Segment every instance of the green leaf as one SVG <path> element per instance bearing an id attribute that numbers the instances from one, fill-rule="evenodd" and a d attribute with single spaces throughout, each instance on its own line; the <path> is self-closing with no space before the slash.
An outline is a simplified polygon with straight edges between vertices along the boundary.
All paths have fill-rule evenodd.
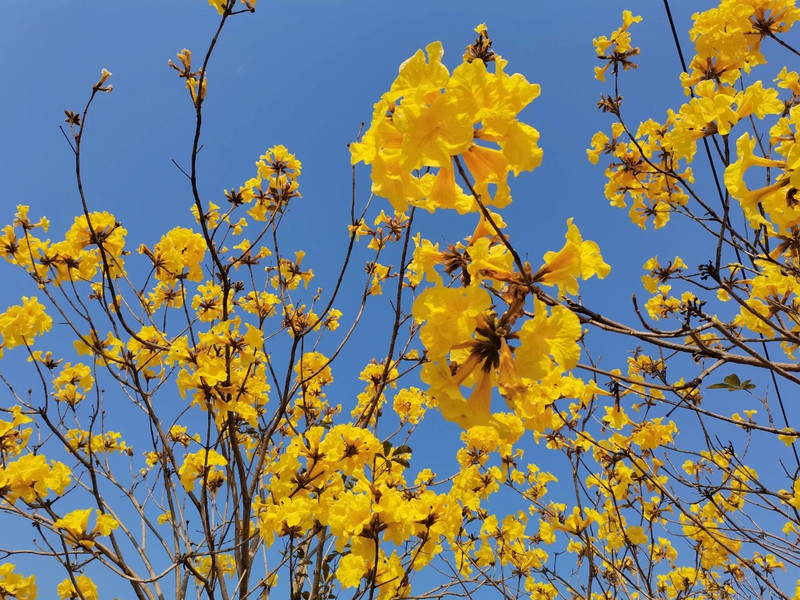
<path id="1" fill-rule="evenodd" d="M 399 445 L 401 446 L 397 446 L 394 450 L 394 454 L 395 456 L 402 455 L 407 455 L 412 453 L 412 448 L 406 445 Z"/>
<path id="2" fill-rule="evenodd" d="M 708 386 L 708 389 L 726 389 L 730 392 L 734 391 L 749 390 L 754 389 L 756 386 L 748 379 L 742 382 L 736 374 L 730 374 L 724 378 L 723 382 L 713 384 Z"/>

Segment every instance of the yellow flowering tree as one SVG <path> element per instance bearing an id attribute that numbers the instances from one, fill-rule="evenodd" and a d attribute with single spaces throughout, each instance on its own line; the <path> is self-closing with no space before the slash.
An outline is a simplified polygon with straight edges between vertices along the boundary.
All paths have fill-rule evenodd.
<path id="1" fill-rule="evenodd" d="M 372 121 L 350 148 L 354 181 L 340 269 L 318 287 L 312 260 L 281 227 L 301 198 L 301 161 L 282 145 L 273 145 L 258 158 L 251 178 L 209 199 L 198 186 L 206 98 L 216 90 L 208 76 L 210 56 L 231 19 L 255 12 L 255 0 L 209 0 L 219 15 L 217 32 L 200 59 L 184 48 L 170 64 L 184 81 L 196 121 L 186 178 L 195 226 L 169 228 L 154 245 L 130 245 L 125 227 L 83 191 L 84 135 L 94 101 L 113 87 L 104 69 L 82 111 L 65 111 L 81 206 L 64 239 L 45 237 L 50 223 L 22 205 L 0 236 L 0 251 L 7 262 L 29 275 L 32 292 L 0 314 L 0 351 L 7 362 L 24 353 L 37 383 L 21 394 L 9 369 L 2 369 L 6 390 L 0 414 L 0 510 L 3 519 L 30 522 L 34 538 L 0 540 L 0 598 L 35 599 L 37 573 L 58 571 L 58 581 L 41 596 L 88 600 L 119 594 L 141 600 L 168 598 L 383 598 L 800 598 L 800 462 L 794 446 L 800 435 L 792 391 L 798 386 L 800 219 L 800 82 L 788 67 L 769 70 L 762 46 L 800 57 L 787 34 L 800 15 L 790 0 L 728 0 L 693 17 L 694 54 L 680 79 L 687 100 L 659 120 L 630 124 L 620 92 L 640 50 L 632 42 L 638 17 L 625 10 L 620 29 L 593 41 L 600 64 L 594 76 L 613 88 L 597 103 L 612 123 L 591 138 L 588 160 L 607 163 L 605 196 L 639 227 L 668 228 L 680 217 L 708 243 L 697 256 L 643 257 L 645 303 L 633 302 L 629 324 L 611 319 L 581 295 L 581 282 L 610 273 L 597 242 L 583 238 L 578 218 L 566 221 L 562 248 L 524 248 L 508 234 L 502 210 L 512 202 L 512 177 L 540 166 L 539 132 L 519 116 L 541 91 L 495 52 L 485 24 L 460 59 L 448 68 L 441 43 L 433 42 L 401 64 L 397 78 L 375 103 Z M 385 324 L 354 387 L 334 385 L 368 304 L 384 307 Z M 414 224 L 418 212 L 455 211 L 465 227 L 462 239 L 442 249 Z M 458 466 L 447 474 L 425 447 L 423 424 L 440 416 L 461 432 L 459 445 L 436 448 Z M 591 356 L 612 335 L 638 345 L 623 364 L 607 369 Z M 355 193 L 356 164 L 367 165 L 377 205 Z M 47 335 L 55 319 L 68 325 L 75 346 L 72 354 Z M 712 180 L 696 183 L 691 164 L 705 159 Z M 364 272 L 351 274 L 353 264 L 366 255 Z M 357 295 L 341 293 L 358 281 Z"/>

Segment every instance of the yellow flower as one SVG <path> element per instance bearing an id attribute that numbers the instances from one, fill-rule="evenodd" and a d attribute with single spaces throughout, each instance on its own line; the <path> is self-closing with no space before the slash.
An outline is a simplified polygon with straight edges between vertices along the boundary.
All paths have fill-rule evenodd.
<path id="1" fill-rule="evenodd" d="M 548 314 L 546 305 L 538 299 L 534 299 L 534 318 L 525 322 L 519 333 L 520 347 L 516 349 L 515 354 L 517 369 L 520 375 L 532 380 L 542 379 L 552 372 L 563 373 L 574 368 L 580 356 L 580 347 L 577 343 L 582 331 L 579 319 L 574 313 L 561 306 L 553 306 Z"/>
<path id="2" fill-rule="evenodd" d="M 584 241 L 579 231 L 570 218 L 567 222 L 568 229 L 565 236 L 567 241 L 562 249 L 558 252 L 547 252 L 544 256 L 545 263 L 533 276 L 533 280 L 548 285 L 557 285 L 560 289 L 574 295 L 578 293 L 578 287 L 577 278 L 588 279 L 595 275 L 602 279 L 610 272 L 610 266 L 604 262 L 598 246 L 595 242 L 588 240 Z"/>
<path id="3" fill-rule="evenodd" d="M 44 306 L 40 303 L 36 297 L 22 297 L 23 304 L 9 307 L 4 313 L 0 314 L 0 336 L 2 336 L 2 344 L 0 344 L 0 358 L 3 348 L 13 348 L 17 346 L 31 343 L 36 336 L 49 331 L 52 325 L 52 319 L 46 314 Z"/>
<path id="4" fill-rule="evenodd" d="M 616 406 L 613 407 L 609 406 L 604 407 L 606 414 L 602 419 L 602 421 L 608 423 L 612 429 L 620 429 L 626 425 L 631 424 L 632 422 L 624 410 Z"/>
<path id="5" fill-rule="evenodd" d="M 662 425 L 663 418 L 656 418 L 651 421 L 642 423 L 636 426 L 631 437 L 632 441 L 640 446 L 643 451 L 651 450 L 665 444 L 672 442 L 674 434 L 677 433 L 677 426 L 671 421 L 666 425 Z"/>
<path id="6" fill-rule="evenodd" d="M 623 25 L 612 33 L 610 37 L 602 36 L 593 39 L 593 44 L 598 57 L 607 61 L 606 65 L 602 67 L 595 67 L 594 71 L 596 80 L 605 81 L 605 72 L 609 66 L 613 66 L 613 71 L 616 75 L 620 64 L 626 70 L 637 67 L 628 58 L 638 53 L 638 48 L 631 48 L 631 36 L 628 30 L 631 25 L 642 20 L 640 16 L 635 16 L 628 10 L 624 10 L 623 15 Z"/>
<path id="7" fill-rule="evenodd" d="M 185 426 L 174 425 L 169 428 L 168 435 L 169 439 L 173 442 L 181 444 L 185 448 L 189 446 L 193 440 L 198 443 L 202 442 L 198 433 L 193 436 L 189 436 L 187 433 L 187 427 Z"/>
<path id="8" fill-rule="evenodd" d="M 71 512 L 53 523 L 53 529 L 64 529 L 66 532 L 65 536 L 68 541 L 75 546 L 90 548 L 94 546 L 94 538 L 108 535 L 119 526 L 117 520 L 109 514 L 105 514 L 96 509 L 96 524 L 92 530 L 88 532 L 88 521 L 93 509 L 79 509 Z"/>
<path id="9" fill-rule="evenodd" d="M 221 554 L 213 556 L 216 564 L 216 568 L 224 575 L 232 576 L 236 571 L 236 564 L 232 555 L 228 554 Z M 212 570 L 212 557 L 208 556 L 204 556 L 196 559 L 195 567 L 201 577 L 207 578 L 211 576 Z"/>
<path id="10" fill-rule="evenodd" d="M 176 227 L 163 236 L 159 242 L 155 245 L 152 253 L 140 247 L 140 253 L 148 254 L 153 261 L 156 271 L 155 275 L 158 280 L 168 283 L 174 282 L 184 277 L 191 281 L 199 281 L 203 279 L 202 263 L 206 250 L 206 245 L 202 235 L 186 228 Z"/>
<path id="11" fill-rule="evenodd" d="M 69 578 L 65 579 L 58 585 L 57 590 L 60 600 L 99 600 L 97 587 L 94 583 L 88 576 L 80 574 L 75 577 L 76 586 Z"/>
<path id="12" fill-rule="evenodd" d="M 368 294 L 373 295 L 382 295 L 382 284 L 390 274 L 390 267 L 376 263 L 371 263 L 368 267 L 369 272 L 372 274 L 372 278 L 371 285 L 368 291 Z"/>
<path id="13" fill-rule="evenodd" d="M 646 302 L 645 306 L 651 318 L 657 320 L 666 318 L 671 314 L 680 309 L 681 303 L 679 300 L 669 295 L 671 289 L 671 285 L 660 285 L 658 288 L 658 294 L 652 297 Z"/>
<path id="14" fill-rule="evenodd" d="M 330 384 L 334 380 L 330 366 L 330 360 L 324 355 L 318 352 L 309 352 L 304 354 L 294 367 L 294 371 L 305 392 L 316 395 L 320 395 L 322 387 Z"/>
<path id="15" fill-rule="evenodd" d="M 21 406 L 16 405 L 11 409 L 12 417 L 12 421 L 7 421 L 0 419 L 0 452 L 5 453 L 5 457 L 11 457 L 18 456 L 26 447 L 32 431 L 29 427 L 24 429 L 19 426 L 32 422 L 31 418 L 24 414 Z"/>
<path id="16" fill-rule="evenodd" d="M 53 379 L 53 385 L 55 389 L 53 396 L 59 401 L 63 401 L 74 407 L 75 405 L 86 397 L 86 392 L 94 385 L 94 378 L 92 377 L 90 367 L 82 363 L 73 364 L 68 362 L 62 369 L 58 376 Z"/>
<path id="17" fill-rule="evenodd" d="M 769 232 L 775 232 L 770 219 L 783 231 L 798 223 L 800 219 L 787 203 L 786 186 L 795 184 L 794 177 L 798 178 L 797 184 L 800 184 L 800 168 L 791 172 L 799 175 L 791 175 L 785 171 L 788 166 L 786 160 L 766 159 L 753 153 L 757 140 L 745 133 L 736 140 L 736 160 L 726 168 L 724 178 L 726 187 L 733 197 L 739 201 L 745 216 L 753 228 L 767 226 Z M 764 187 L 752 190 L 748 188 L 745 178 L 746 171 L 753 166 L 775 168 L 779 173 L 774 182 Z M 795 151 L 795 160 L 800 157 Z M 799 162 L 794 166 L 800 167 Z"/>
<path id="18" fill-rule="evenodd" d="M 393 402 L 393 408 L 402 421 L 414 424 L 419 423 L 425 413 L 428 400 L 427 395 L 421 390 L 415 387 L 401 389 L 395 396 Z"/>
<path id="19" fill-rule="evenodd" d="M 221 287 L 214 283 L 208 282 L 204 285 L 200 284 L 197 288 L 198 294 L 193 297 L 192 303 L 192 307 L 196 312 L 197 318 L 202 322 L 211 322 L 220 318 L 223 312 L 223 291 Z M 232 302 L 232 295 L 228 294 L 228 315 L 230 313 Z"/>
<path id="20" fill-rule="evenodd" d="M 336 573 L 336 577 L 343 587 L 356 587 L 360 584 L 361 579 L 367 571 L 367 565 L 366 561 L 363 557 L 352 554 L 345 555 L 340 561 Z"/>
<path id="21" fill-rule="evenodd" d="M 74 218 L 73 224 L 67 232 L 64 241 L 58 245 L 58 253 L 62 259 L 69 259 L 75 263 L 86 263 L 78 265 L 78 274 L 83 278 L 88 280 L 92 278 L 102 263 L 101 255 L 97 248 L 98 241 L 102 244 L 112 277 L 118 277 L 125 274 L 123 257 L 125 250 L 125 238 L 127 232 L 110 212 L 90 212 L 88 220 L 84 214 Z"/>
<path id="22" fill-rule="evenodd" d="M 736 0 L 721 0 L 717 7 L 693 15 L 694 24 L 690 31 L 690 37 L 694 41 L 697 61 L 692 63 L 692 71 L 685 81 L 686 86 L 697 80 L 721 78 L 722 83 L 732 85 L 739 77 L 740 68 L 749 73 L 752 67 L 767 62 L 759 49 L 764 37 L 789 30 L 800 17 L 800 10 L 794 7 L 794 2 L 779 0 L 772 2 L 740 2 Z"/>
<path id="23" fill-rule="evenodd" d="M 88 431 L 77 429 L 70 429 L 65 435 L 69 447 L 73 450 L 82 450 L 87 453 L 116 452 L 122 453 L 125 452 L 129 453 L 132 451 L 127 445 L 125 441 L 120 441 L 121 433 L 110 431 L 103 434 L 95 435 L 90 435 Z"/>
<path id="24" fill-rule="evenodd" d="M 208 210 L 204 211 L 204 219 L 209 229 L 213 229 L 217 227 L 221 218 L 219 211 L 219 206 L 213 202 L 209 202 Z M 190 211 L 194 217 L 196 222 L 201 223 L 200 212 L 195 203 L 190 207 Z"/>
<path id="25" fill-rule="evenodd" d="M 7 463 L 5 467 L 0 466 L 0 489 L 6 489 L 3 499 L 12 504 L 21 497 L 25 502 L 33 502 L 37 497 L 46 498 L 51 490 L 57 495 L 61 495 L 71 481 L 71 472 L 65 464 L 55 461 L 48 465 L 47 460 L 43 455 L 25 454 L 15 461 Z"/>
<path id="26" fill-rule="evenodd" d="M 680 257 L 677 256 L 664 267 L 659 264 L 657 257 L 654 257 L 645 262 L 643 268 L 650 272 L 642 277 L 642 282 L 646 290 L 652 293 L 656 293 L 658 284 L 663 284 L 671 278 L 680 274 L 682 270 L 686 268 L 686 265 Z"/>
<path id="27" fill-rule="evenodd" d="M 470 340 L 479 316 L 491 306 L 491 299 L 488 293 L 476 284 L 465 288 L 445 288 L 440 284 L 423 291 L 414 302 L 411 312 L 418 321 L 425 321 L 420 332 L 420 337 L 432 358 L 444 357 L 454 345 Z"/>
<path id="28" fill-rule="evenodd" d="M 537 145 L 539 134 L 535 129 L 517 120 L 517 114 L 539 94 L 539 86 L 529 83 L 519 74 L 507 75 L 504 70 L 507 62 L 493 55 L 494 73 L 487 71 L 485 60 L 473 60 L 470 56 L 450 74 L 441 62 L 443 51 L 440 42 L 427 46 L 427 60 L 421 50 L 401 66 L 399 75 L 390 89 L 375 106 L 372 123 L 360 142 L 351 145 L 351 161 L 372 164 L 373 192 L 388 198 L 396 210 L 405 211 L 409 203 L 431 210 L 438 208 L 454 208 L 461 212 L 478 211 L 477 202 L 457 185 L 452 157 L 460 155 L 473 178 L 472 187 L 487 205 L 503 206 L 511 200 L 506 181 L 509 170 L 515 174 L 535 169 L 541 163 L 542 151 Z M 424 167 L 439 170 L 420 177 L 411 173 Z M 493 194 L 489 190 L 489 184 L 497 185 Z M 489 147 L 478 141 L 497 145 Z M 486 37 L 485 28 L 479 35 Z"/>
<path id="29" fill-rule="evenodd" d="M 0 597 L 4 598 L 20 600 L 36 600 L 37 596 L 37 586 L 33 575 L 26 577 L 15 572 L 15 565 L 11 563 L 5 563 L 0 566 Z"/>
<path id="30" fill-rule="evenodd" d="M 203 449 L 203 450 L 185 456 L 184 461 L 178 471 L 181 483 L 186 490 L 190 492 L 194 490 L 195 483 L 199 478 L 210 490 L 215 491 L 224 483 L 225 474 L 214 467 L 219 466 L 224 466 L 228 464 L 227 459 L 216 451 Z"/>
<path id="31" fill-rule="evenodd" d="M 344 475 L 350 475 L 355 473 L 366 465 L 372 464 L 376 453 L 380 451 L 382 447 L 380 442 L 369 430 L 347 424 L 333 426 L 319 446 L 321 454 L 329 456 L 338 456 L 337 467 Z"/>
<path id="32" fill-rule="evenodd" d="M 778 435 L 778 439 L 783 442 L 786 446 L 790 446 L 798 440 L 798 436 L 795 431 L 788 428 L 785 428 L 782 433 Z"/>
<path id="33" fill-rule="evenodd" d="M 288 259 L 282 258 L 279 263 L 278 269 L 278 273 L 270 279 L 271 285 L 277 289 L 284 286 L 291 290 L 296 289 L 302 280 L 305 288 L 313 278 L 313 270 L 301 271 L 300 266 L 305 255 L 304 251 L 295 252 L 296 259 L 295 263 Z"/>
<path id="34" fill-rule="evenodd" d="M 153 378 L 158 377 L 163 373 L 165 356 L 159 347 L 167 345 L 167 341 L 165 335 L 152 326 L 146 326 L 141 328 L 136 337 L 131 337 L 127 342 L 126 347 L 133 357 L 134 362 L 141 371 L 144 377 Z"/>
<path id="35" fill-rule="evenodd" d="M 210 5 L 215 8 L 220 15 L 223 15 L 228 2 L 228 0 L 208 0 Z"/>
<path id="36" fill-rule="evenodd" d="M 261 319 L 265 319 L 275 313 L 275 309 L 281 302 L 279 297 L 271 293 L 251 291 L 243 296 L 239 297 L 236 302 L 245 311 L 256 315 Z"/>

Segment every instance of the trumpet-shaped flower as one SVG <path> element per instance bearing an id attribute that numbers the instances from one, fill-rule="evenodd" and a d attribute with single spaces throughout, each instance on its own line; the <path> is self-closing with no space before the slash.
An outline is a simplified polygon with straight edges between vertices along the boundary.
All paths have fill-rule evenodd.
<path id="1" fill-rule="evenodd" d="M 33 338 L 50 330 L 53 320 L 45 313 L 45 308 L 36 297 L 22 297 L 23 304 L 12 306 L 0 315 L 0 336 L 2 336 L 2 344 L 0 344 L 0 358 L 3 348 L 13 348 L 17 346 L 32 342 Z"/>
<path id="2" fill-rule="evenodd" d="M 92 509 L 78 509 L 53 522 L 53 528 L 65 530 L 67 539 L 75 546 L 90 548 L 94 546 L 96 537 L 108 535 L 120 525 L 113 516 L 96 510 L 96 523 L 93 529 L 89 531 L 88 524 Z"/>

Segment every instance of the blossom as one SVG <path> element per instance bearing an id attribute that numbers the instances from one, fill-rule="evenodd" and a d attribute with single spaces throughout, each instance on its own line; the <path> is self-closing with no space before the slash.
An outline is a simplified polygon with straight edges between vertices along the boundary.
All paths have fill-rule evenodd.
<path id="1" fill-rule="evenodd" d="M 666 267 L 662 267 L 659 263 L 657 257 L 653 257 L 644 263 L 643 268 L 649 271 L 647 275 L 642 276 L 641 280 L 646 290 L 652 293 L 656 293 L 658 285 L 664 283 L 670 279 L 680 274 L 682 270 L 687 268 L 685 263 L 680 257 L 676 256 L 673 260 L 668 263 Z"/>
<path id="2" fill-rule="evenodd" d="M 0 314 L 0 336 L 2 336 L 2 344 L 0 344 L 0 358 L 4 348 L 10 348 L 31 343 L 36 336 L 49 331 L 52 325 L 52 318 L 45 313 L 45 308 L 36 297 L 22 297 L 22 304 L 9 307 L 4 313 Z"/>
<path id="3" fill-rule="evenodd" d="M 46 498 L 52 490 L 57 496 L 63 494 L 72 479 L 70 470 L 65 464 L 55 461 L 48 464 L 46 457 L 40 454 L 26 454 L 21 456 L 16 460 L 8 463 L 4 466 L 0 466 L 0 490 L 4 490 L 3 497 L 7 502 L 12 503 L 21 498 L 24 502 L 32 502 L 37 498 Z"/>
<path id="4" fill-rule="evenodd" d="M 506 175 L 535 169 L 541 163 L 542 151 L 538 146 L 538 132 L 532 127 L 519 121 L 517 114 L 539 94 L 539 85 L 531 84 L 520 74 L 506 75 L 507 61 L 493 55 L 494 72 L 489 71 L 485 61 L 469 56 L 450 74 L 441 61 L 443 54 L 441 43 L 435 41 L 426 48 L 427 56 L 420 50 L 401 66 L 399 76 L 375 106 L 372 123 L 360 142 L 351 145 L 351 161 L 372 164 L 373 191 L 389 200 L 397 211 L 405 211 L 410 203 L 430 211 L 440 208 L 454 208 L 460 212 L 478 211 L 478 205 L 474 196 L 465 193 L 457 183 L 453 157 L 461 157 L 473 179 L 469 184 L 486 205 L 503 206 L 511 200 Z M 423 168 L 438 170 L 421 176 L 414 173 Z M 495 192 L 490 194 L 489 185 L 497 186 Z"/>
<path id="5" fill-rule="evenodd" d="M 535 298 L 534 318 L 525 322 L 519 333 L 520 346 L 515 352 L 516 365 L 520 375 L 534 380 L 543 378 L 553 371 L 564 372 L 574 368 L 580 356 L 580 347 L 577 342 L 581 335 L 581 326 L 577 316 L 562 306 L 551 307 L 549 314 L 544 303 Z"/>
<path id="6" fill-rule="evenodd" d="M 53 245 L 52 249 L 59 257 L 61 278 L 69 280 L 68 270 L 77 265 L 77 274 L 83 279 L 90 280 L 101 266 L 107 263 L 109 271 L 114 278 L 125 275 L 124 262 L 126 229 L 119 223 L 111 213 L 103 211 L 75 217 L 72 225 L 65 235 L 65 240 Z M 99 252 L 98 245 L 102 246 L 103 252 Z"/>
<path id="7" fill-rule="evenodd" d="M 733 197 L 740 203 L 745 216 L 753 229 L 764 225 L 773 230 L 775 223 L 781 233 L 800 222 L 800 213 L 792 203 L 787 201 L 788 185 L 800 184 L 800 176 L 790 175 L 784 172 L 776 178 L 775 182 L 758 189 L 751 190 L 745 182 L 745 175 L 748 169 L 754 166 L 779 169 L 781 172 L 789 166 L 785 161 L 760 157 L 753 153 L 757 141 L 745 132 L 736 141 L 736 160 L 726 168 L 724 178 L 726 187 Z M 800 174 L 800 153 L 794 152 L 796 163 L 791 167 L 798 167 L 796 172 Z M 795 183 L 792 179 L 799 179 Z"/>
<path id="8" fill-rule="evenodd" d="M 71 512 L 53 522 L 53 529 L 64 529 L 66 537 L 74 546 L 89 548 L 94 546 L 96 537 L 108 535 L 120 525 L 113 516 L 96 510 L 96 524 L 92 530 L 88 531 L 88 524 L 92 509 L 79 509 Z"/>
<path id="9" fill-rule="evenodd" d="M 26 577 L 20 574 L 15 572 L 15 565 L 11 563 L 5 563 L 0 566 L 0 597 L 19 600 L 36 600 L 37 594 L 36 577 L 32 575 Z"/>
<path id="10" fill-rule="evenodd" d="M 423 391 L 414 387 L 401 389 L 395 396 L 393 402 L 393 408 L 402 421 L 406 421 L 412 424 L 416 424 L 420 422 L 425 413 L 428 397 Z"/>
<path id="11" fill-rule="evenodd" d="M 58 585 L 57 590 L 60 600 L 99 600 L 97 587 L 92 580 L 87 575 L 79 574 L 74 577 L 74 582 L 69 578 L 65 579 Z"/>
<path id="12" fill-rule="evenodd" d="M 412 308 L 412 313 L 417 320 L 424 321 L 420 334 L 420 338 L 432 357 L 440 357 L 447 353 L 453 346 L 469 339 L 475 327 L 479 315 L 489 308 L 491 300 L 487 292 L 477 285 L 473 285 L 466 288 L 446 288 L 440 285 L 425 289 L 417 298 Z"/>
<path id="13" fill-rule="evenodd" d="M 220 319 L 223 313 L 223 291 L 220 286 L 208 281 L 205 285 L 199 285 L 197 288 L 198 293 L 192 298 L 192 307 L 196 312 L 198 319 L 202 322 L 212 322 L 215 320 Z M 228 302 L 227 313 L 229 314 L 231 310 L 232 300 L 232 295 L 229 293 L 227 298 Z"/>
<path id="14" fill-rule="evenodd" d="M 199 281 L 203 280 L 202 263 L 206 250 L 206 245 L 202 235 L 184 227 L 176 227 L 163 236 L 159 242 L 155 245 L 152 252 L 141 246 L 139 252 L 147 254 L 153 261 L 156 271 L 155 275 L 158 280 L 170 283 L 182 278 L 192 281 Z"/>
<path id="15" fill-rule="evenodd" d="M 220 15 L 223 15 L 226 7 L 228 3 L 228 0 L 208 0 L 210 5 L 215 8 Z"/>
<path id="16" fill-rule="evenodd" d="M 641 22 L 642 18 L 638 16 L 634 16 L 630 10 L 623 10 L 623 24 L 608 37 L 602 36 L 592 39 L 598 58 L 605 60 L 607 64 L 602 67 L 594 67 L 595 78 L 601 81 L 605 81 L 605 73 L 610 65 L 613 69 L 613 74 L 617 74 L 619 64 L 626 70 L 637 66 L 628 59 L 638 53 L 638 48 L 631 47 L 631 36 L 628 28 L 634 23 Z"/>
<path id="17" fill-rule="evenodd" d="M 578 294 L 577 278 L 588 279 L 594 275 L 602 279 L 610 272 L 610 266 L 604 262 L 598 246 L 595 242 L 588 240 L 584 241 L 577 227 L 571 217 L 567 222 L 566 244 L 559 252 L 547 252 L 544 256 L 545 264 L 533 275 L 533 280 L 548 285 L 555 285 L 571 294 Z"/>
<path id="18" fill-rule="evenodd" d="M 186 490 L 190 492 L 194 490 L 195 483 L 199 478 L 205 486 L 213 491 L 217 490 L 224 482 L 226 475 L 215 467 L 228 465 L 227 459 L 216 451 L 203 449 L 197 452 L 186 455 L 178 472 L 181 483 Z"/>
<path id="19" fill-rule="evenodd" d="M 125 441 L 121 441 L 121 433 L 110 431 L 103 434 L 91 435 L 87 431 L 78 429 L 70 429 L 66 434 L 66 438 L 68 447 L 73 450 L 82 450 L 88 453 L 116 452 L 123 453 L 130 453 L 131 449 L 127 445 Z"/>
<path id="20" fill-rule="evenodd" d="M 340 560 L 336 573 L 336 577 L 343 587 L 357 587 L 361 579 L 367 571 L 367 565 L 366 560 L 362 557 L 351 553 L 346 555 Z"/>
<path id="21" fill-rule="evenodd" d="M 297 375 L 298 382 L 302 385 L 305 392 L 316 395 L 320 394 L 323 387 L 330 384 L 334 380 L 330 366 L 330 361 L 324 354 L 317 352 L 308 352 L 303 355 L 294 366 L 294 371 Z"/>
<path id="22" fill-rule="evenodd" d="M 32 428 L 23 428 L 20 426 L 32 422 L 31 418 L 24 414 L 21 406 L 17 405 L 11 409 L 12 417 L 12 421 L 7 421 L 0 418 L 0 456 L 12 457 L 20 455 L 27 445 L 32 432 Z"/>
<path id="23" fill-rule="evenodd" d="M 86 397 L 86 392 L 94 385 L 94 378 L 92 377 L 90 367 L 82 363 L 77 363 L 74 365 L 68 361 L 62 368 L 59 374 L 53 380 L 53 385 L 55 389 L 53 396 L 59 401 L 65 402 L 73 407 Z"/>

